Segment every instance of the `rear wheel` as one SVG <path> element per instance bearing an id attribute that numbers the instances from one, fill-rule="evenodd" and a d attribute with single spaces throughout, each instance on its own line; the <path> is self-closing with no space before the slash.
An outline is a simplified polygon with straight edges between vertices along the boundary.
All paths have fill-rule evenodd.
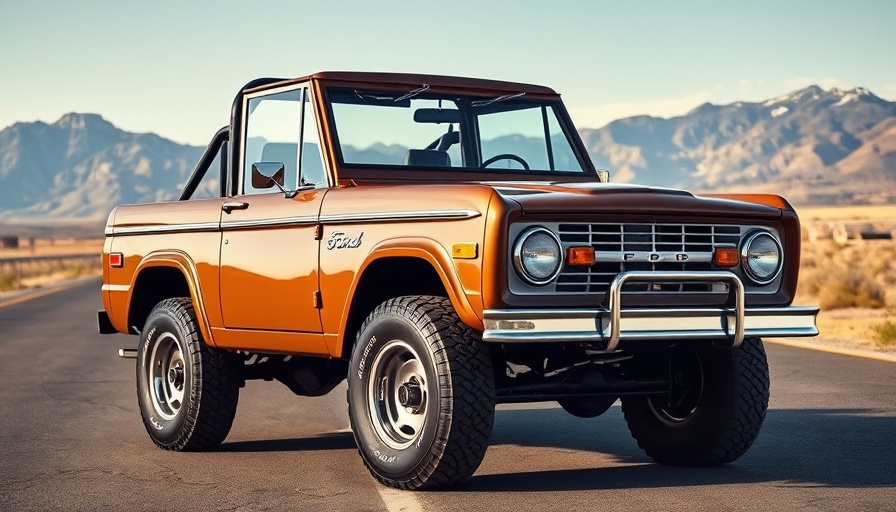
<path id="1" fill-rule="evenodd" d="M 209 347 L 202 338 L 191 302 L 187 297 L 163 300 L 153 308 L 142 331 L 137 360 L 137 388 L 138 402 L 145 427 L 154 443 L 163 449 L 180 451 L 209 449 L 222 443 L 229 432 L 236 412 L 240 382 L 239 374 L 240 362 L 234 354 Z"/>
<path id="2" fill-rule="evenodd" d="M 405 489 L 432 488 L 453 484 L 471 476 L 481 462 L 489 443 L 494 415 L 494 383 L 490 356 L 478 334 L 459 320 L 449 300 L 443 297 L 409 296 L 386 301 L 372 312 L 361 327 L 352 355 L 348 380 L 348 402 L 351 425 L 362 459 L 374 477 L 385 485 Z"/>
<path id="3" fill-rule="evenodd" d="M 647 455 L 660 463 L 687 466 L 709 466 L 732 462 L 745 453 L 757 437 L 768 407 L 769 393 L 769 373 L 766 356 L 761 340 L 749 337 L 737 348 L 732 349 L 712 347 L 674 349 L 670 355 L 670 368 L 672 383 L 670 394 L 659 397 L 622 397 L 622 410 L 632 436 Z"/>

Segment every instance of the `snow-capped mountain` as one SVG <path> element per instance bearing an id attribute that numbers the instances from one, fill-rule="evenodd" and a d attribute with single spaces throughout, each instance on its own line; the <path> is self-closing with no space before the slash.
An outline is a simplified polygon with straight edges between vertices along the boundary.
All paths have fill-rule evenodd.
<path id="1" fill-rule="evenodd" d="M 864 88 L 823 90 L 816 85 L 759 103 L 739 102 L 727 105 L 703 104 L 683 116 L 667 119 L 642 116 L 615 121 L 598 130 L 580 130 L 596 165 L 614 170 L 614 180 L 656 184 L 707 191 L 741 191 L 781 193 L 797 203 L 820 203 L 862 201 L 887 201 L 896 196 L 896 104 L 880 98 Z"/>

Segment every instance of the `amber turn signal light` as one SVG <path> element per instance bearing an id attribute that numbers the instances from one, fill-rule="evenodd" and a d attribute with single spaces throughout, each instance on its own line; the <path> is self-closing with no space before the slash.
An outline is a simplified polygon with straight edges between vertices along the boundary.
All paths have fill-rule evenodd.
<path id="1" fill-rule="evenodd" d="M 739 263 L 739 254 L 737 248 L 733 247 L 722 247 L 715 249 L 712 262 L 715 266 L 722 267 L 736 267 Z"/>
<path id="2" fill-rule="evenodd" d="M 460 243 L 452 245 L 452 257 L 456 259 L 476 259 L 478 255 L 478 243 Z"/>
<path id="3" fill-rule="evenodd" d="M 568 247 L 566 255 L 566 263 L 571 266 L 592 266 L 595 262 L 595 256 L 594 249 L 589 246 L 580 246 L 576 247 Z"/>

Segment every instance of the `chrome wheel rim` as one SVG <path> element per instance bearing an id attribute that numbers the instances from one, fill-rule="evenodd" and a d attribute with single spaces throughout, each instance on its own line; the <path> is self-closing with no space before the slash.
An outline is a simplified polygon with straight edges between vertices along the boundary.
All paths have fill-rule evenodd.
<path id="1" fill-rule="evenodd" d="M 148 376 L 150 393 L 154 410 L 162 419 L 173 420 L 182 406 L 185 392 L 186 371 L 180 343 L 176 336 L 167 332 L 159 335 L 153 347 L 148 363 L 149 367 Z"/>
<path id="2" fill-rule="evenodd" d="M 376 356 L 372 364 L 367 393 L 368 410 L 371 421 L 380 440 L 392 449 L 401 450 L 411 445 L 422 435 L 429 401 L 428 382 L 423 364 L 415 350 L 402 340 L 393 340 L 386 343 Z"/>
<path id="3" fill-rule="evenodd" d="M 669 394 L 662 398 L 651 397 L 647 400 L 651 410 L 660 421 L 671 426 L 679 426 L 689 421 L 694 415 L 700 404 L 704 388 L 704 378 L 702 364 L 699 355 L 695 352 L 688 352 L 675 355 L 672 362 L 671 388 Z"/>

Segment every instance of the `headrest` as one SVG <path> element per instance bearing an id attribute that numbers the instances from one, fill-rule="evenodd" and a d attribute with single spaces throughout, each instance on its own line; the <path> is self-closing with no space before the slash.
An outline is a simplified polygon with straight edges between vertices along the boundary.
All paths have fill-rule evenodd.
<path id="1" fill-rule="evenodd" d="M 433 149 L 409 149 L 404 160 L 404 164 L 408 166 L 435 167 L 451 167 L 450 157 L 447 152 Z"/>

